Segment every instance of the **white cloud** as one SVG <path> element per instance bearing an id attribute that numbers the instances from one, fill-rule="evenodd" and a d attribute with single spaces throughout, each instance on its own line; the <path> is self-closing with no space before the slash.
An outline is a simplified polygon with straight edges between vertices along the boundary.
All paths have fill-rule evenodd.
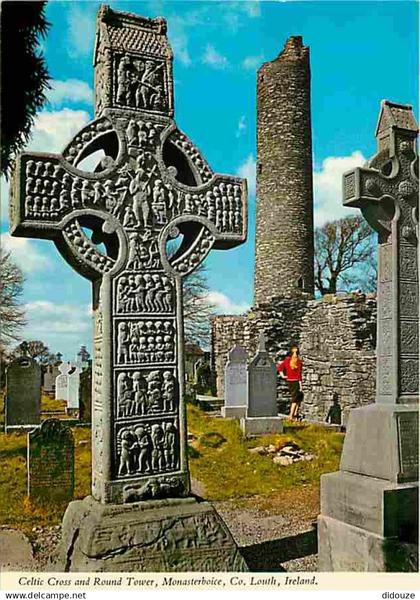
<path id="1" fill-rule="evenodd" d="M 82 343 L 90 347 L 90 339 L 92 335 L 92 320 L 90 308 L 83 304 L 76 304 L 54 303 L 42 300 L 37 300 L 24 305 L 27 324 L 22 332 L 22 338 L 27 339 L 41 339 L 53 352 L 60 351 L 69 358 L 73 358 Z"/>
<path id="2" fill-rule="evenodd" d="M 48 93 L 48 101 L 54 105 L 66 102 L 72 102 L 70 103 L 81 102 L 91 105 L 93 100 L 93 91 L 89 84 L 83 81 L 76 79 L 69 79 L 67 80 L 53 80 L 51 83 L 52 88 Z"/>
<path id="3" fill-rule="evenodd" d="M 262 53 L 258 55 L 248 56 L 243 59 L 242 63 L 242 67 L 245 69 L 250 70 L 254 70 L 260 67 L 264 61 L 264 57 Z"/>
<path id="4" fill-rule="evenodd" d="M 232 33 L 236 33 L 244 23 L 243 17 L 250 18 L 252 19 L 261 16 L 260 2 L 257 0 L 253 1 L 249 0 L 241 0 L 234 2 L 225 2 L 220 4 L 222 12 L 223 21 Z"/>
<path id="5" fill-rule="evenodd" d="M 26 273 L 31 273 L 35 271 L 41 271 L 51 266 L 51 262 L 49 258 L 42 253 L 37 247 L 35 242 L 27 238 L 13 237 L 8 233 L 3 233 L 0 237 L 0 245 L 6 252 L 10 251 L 13 259 L 20 268 Z"/>
<path id="6" fill-rule="evenodd" d="M 253 18 L 257 18 L 261 16 L 261 12 L 260 1 L 258 0 L 243 0 L 239 3 L 242 5 L 244 11 L 247 15 L 248 17 Z"/>
<path id="7" fill-rule="evenodd" d="M 247 127 L 246 123 L 246 119 L 245 115 L 242 115 L 239 120 L 237 127 L 236 136 L 238 138 L 245 132 Z"/>
<path id="8" fill-rule="evenodd" d="M 250 305 L 245 302 L 239 303 L 235 303 L 229 299 L 226 295 L 220 292 L 216 291 L 210 291 L 208 295 L 208 299 L 210 303 L 214 306 L 217 313 L 222 314 L 241 314 L 245 312 L 250 309 Z"/>
<path id="9" fill-rule="evenodd" d="M 207 44 L 202 60 L 203 63 L 217 69 L 224 69 L 228 65 L 228 61 L 226 57 L 219 53 L 216 49 L 212 44 Z"/>
<path id="10" fill-rule="evenodd" d="M 237 175 L 241 177 L 246 178 L 248 182 L 248 191 L 250 195 L 255 195 L 256 191 L 256 162 L 252 154 L 250 154 L 245 161 L 241 164 L 237 170 Z"/>
<path id="11" fill-rule="evenodd" d="M 31 138 L 26 150 L 57 152 L 61 152 L 64 148 L 71 140 L 74 135 L 85 125 L 89 122 L 90 117 L 88 112 L 81 110 L 73 110 L 66 108 L 59 111 L 42 111 L 37 115 Z"/>
<path id="12" fill-rule="evenodd" d="M 59 111 L 41 111 L 36 117 L 31 138 L 25 150 L 41 151 L 48 152 L 61 152 L 79 130 L 90 121 L 90 116 L 88 112 L 80 110 L 73 110 L 66 108 Z M 9 185 L 5 178 L 1 176 L 0 181 L 1 207 L 1 223 L 7 222 L 8 217 L 8 207 Z"/>
<path id="13" fill-rule="evenodd" d="M 93 51 L 93 45 L 95 34 L 95 30 L 96 22 L 95 15 L 97 8 L 97 4 L 93 2 L 83 2 L 83 8 L 77 3 L 68 3 L 67 32 L 67 43 L 69 54 L 73 57 L 78 57 L 91 54 Z"/>
<path id="14" fill-rule="evenodd" d="M 342 206 L 342 175 L 346 171 L 362 165 L 367 161 L 360 151 L 354 151 L 351 155 L 338 157 L 328 157 L 322 163 L 322 169 L 313 172 L 314 190 L 314 208 L 315 226 L 323 225 L 326 222 L 338 219 L 350 214 L 356 214 L 354 209 L 349 209 Z"/>

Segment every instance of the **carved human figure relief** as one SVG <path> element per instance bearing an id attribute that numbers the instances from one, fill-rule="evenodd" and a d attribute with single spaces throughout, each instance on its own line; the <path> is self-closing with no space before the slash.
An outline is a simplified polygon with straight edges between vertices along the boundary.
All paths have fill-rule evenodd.
<path id="1" fill-rule="evenodd" d="M 103 6 L 98 15 L 97 42 L 95 48 L 95 119 L 76 134 L 60 155 L 45 153 L 23 153 L 17 161 L 11 193 L 12 234 L 50 239 L 72 267 L 92 282 L 94 323 L 93 388 L 93 497 L 104 502 L 124 502 L 138 498 L 188 495 L 189 491 L 185 421 L 182 302 L 182 278 L 192 272 L 206 257 L 212 248 L 226 249 L 242 243 L 246 240 L 246 181 L 236 177 L 214 174 L 197 147 L 178 129 L 173 117 L 172 51 L 166 38 L 166 22 L 162 19 L 148 19 L 114 12 Z M 95 167 L 87 169 L 85 160 L 99 151 L 103 152 Z M 169 250 L 173 242 L 179 242 L 174 253 Z"/>

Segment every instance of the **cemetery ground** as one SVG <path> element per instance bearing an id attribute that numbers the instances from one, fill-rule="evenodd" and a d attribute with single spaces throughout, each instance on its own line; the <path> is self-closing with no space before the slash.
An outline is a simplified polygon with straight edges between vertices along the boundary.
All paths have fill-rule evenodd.
<path id="1" fill-rule="evenodd" d="M 237 421 L 217 418 L 192 405 L 188 405 L 189 459 L 194 493 L 212 502 L 226 522 L 239 546 L 249 546 L 298 534 L 310 530 L 319 512 L 320 475 L 338 469 L 344 435 L 319 426 L 286 422 L 283 434 L 269 435 L 248 440 L 244 439 Z M 5 434 L 0 432 L 0 454 L 3 467 L 0 474 L 0 522 L 3 528 L 21 530 L 31 541 L 39 570 L 44 568 L 59 539 L 61 519 L 67 505 L 39 504 L 28 503 L 26 496 L 26 433 Z M 72 426 L 75 439 L 75 498 L 82 498 L 90 494 L 91 476 L 91 432 L 89 427 Z M 271 446 L 277 449 L 291 442 L 297 444 L 302 450 L 313 455 L 313 459 L 282 466 L 275 463 L 270 456 L 249 451 L 258 446 Z M 43 395 L 42 404 L 42 420 L 54 412 L 54 418 L 66 418 L 62 404 Z M 307 557 L 284 565 L 288 570 L 315 570 L 314 558 Z"/>

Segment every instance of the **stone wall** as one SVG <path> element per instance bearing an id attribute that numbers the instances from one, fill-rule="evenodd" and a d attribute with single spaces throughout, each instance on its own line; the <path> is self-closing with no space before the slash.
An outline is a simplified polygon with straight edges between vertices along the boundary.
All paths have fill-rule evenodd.
<path id="1" fill-rule="evenodd" d="M 304 404 L 303 411 L 307 417 L 316 420 L 325 420 L 335 393 L 342 410 L 342 424 L 346 424 L 349 410 L 361 405 L 372 403 L 375 398 L 376 366 L 375 346 L 376 342 L 376 300 L 373 296 L 352 295 L 343 297 L 337 296 L 329 296 L 320 301 L 311 301 L 308 306 L 308 311 L 302 321 L 300 344 L 301 353 L 304 361 Z"/>
<path id="2" fill-rule="evenodd" d="M 266 63 L 258 70 L 257 93 L 257 193 L 255 291 L 254 303 L 258 305 L 274 297 L 299 296 L 303 292 L 313 296 L 314 284 L 313 259 L 314 255 L 313 228 L 312 150 L 311 129 L 309 48 L 303 46 L 301 36 L 295 36 L 288 39 L 283 50 L 275 60 Z"/>
<path id="3" fill-rule="evenodd" d="M 307 418 L 324 422 L 334 394 L 337 394 L 345 425 L 348 411 L 356 406 L 373 402 L 375 395 L 375 360 L 376 302 L 374 297 L 361 294 L 353 294 L 342 296 L 329 296 L 319 300 L 277 298 L 270 303 L 251 310 L 244 316 L 217 316 L 212 319 L 212 365 L 217 375 L 217 391 L 219 398 L 224 396 L 224 370 L 228 351 L 236 344 L 243 346 L 251 356 L 256 352 L 260 330 L 267 335 L 267 348 L 275 361 L 284 357 L 292 343 L 298 343 L 304 363 L 304 375 L 303 384 L 305 400 L 301 410 Z M 278 384 L 279 411 L 285 411 L 289 398 L 286 384 L 279 377 Z"/>

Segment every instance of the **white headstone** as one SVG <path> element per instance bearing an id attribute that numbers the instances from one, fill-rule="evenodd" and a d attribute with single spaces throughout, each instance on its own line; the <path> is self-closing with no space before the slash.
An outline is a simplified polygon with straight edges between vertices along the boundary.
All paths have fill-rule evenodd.
<path id="1" fill-rule="evenodd" d="M 73 372 L 69 373 L 68 377 L 67 398 L 67 409 L 79 409 L 79 394 L 80 374 L 83 370 L 78 366 L 76 365 Z"/>
<path id="2" fill-rule="evenodd" d="M 70 363 L 66 363 L 62 362 L 58 367 L 61 374 L 57 376 L 55 383 L 55 400 L 67 400 L 68 391 L 68 373 L 72 368 Z"/>
<path id="3" fill-rule="evenodd" d="M 245 416 L 248 402 L 247 365 L 248 356 L 246 350 L 240 346 L 236 345 L 229 351 L 228 358 L 225 369 L 225 405 L 222 412 L 223 416 L 228 417 L 241 417 Z"/>

